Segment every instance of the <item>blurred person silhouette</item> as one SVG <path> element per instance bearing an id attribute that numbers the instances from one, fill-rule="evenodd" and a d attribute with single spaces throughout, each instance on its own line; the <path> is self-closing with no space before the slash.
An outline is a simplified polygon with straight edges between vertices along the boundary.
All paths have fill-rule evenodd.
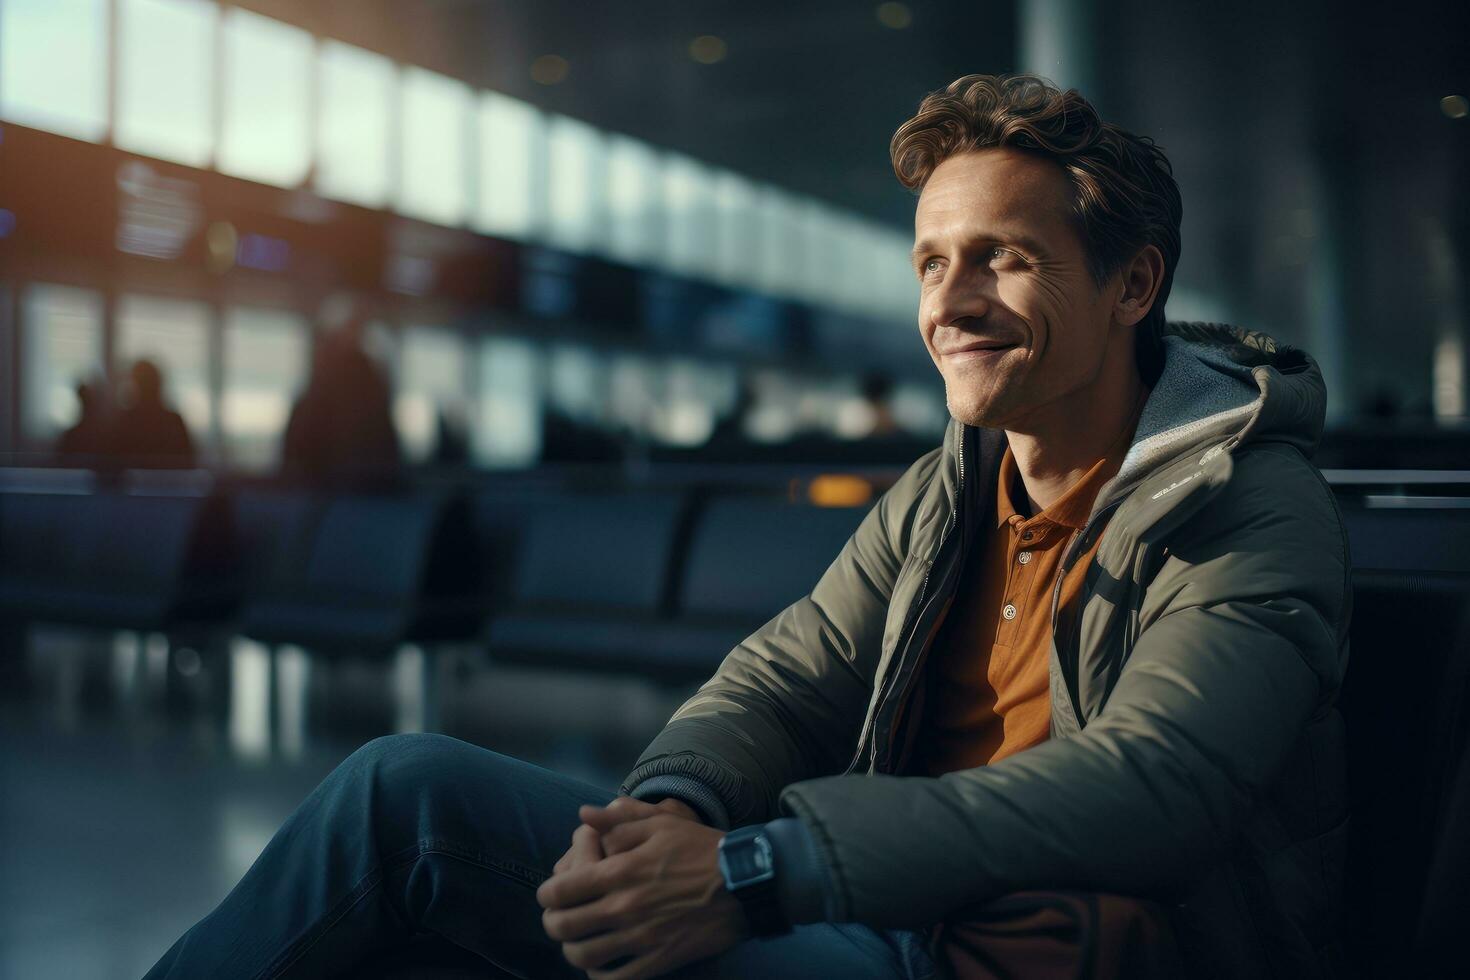
<path id="1" fill-rule="evenodd" d="M 363 346 L 364 319 L 359 312 L 337 329 L 318 336 L 308 385 L 293 406 L 282 441 L 282 475 L 313 484 L 341 486 L 378 484 L 393 481 L 400 473 L 402 461 L 399 439 L 392 418 L 390 384 L 383 372 Z"/>
<path id="2" fill-rule="evenodd" d="M 722 457 L 740 457 L 748 454 L 755 449 L 748 430 L 749 420 L 759 402 L 759 393 L 753 377 L 742 376 L 735 402 L 728 413 L 717 422 L 701 450 L 703 454 Z"/>
<path id="3" fill-rule="evenodd" d="M 431 463 L 441 466 L 462 466 L 468 464 L 470 457 L 470 433 L 462 408 L 457 406 L 450 408 L 441 406 L 436 409 L 436 441 Z"/>
<path id="4" fill-rule="evenodd" d="M 70 466 L 94 466 L 102 462 L 111 452 L 106 393 L 103 381 L 94 379 L 78 381 L 74 389 L 81 410 L 77 422 L 58 437 L 55 448 L 58 464 Z"/>
<path id="5" fill-rule="evenodd" d="M 108 437 L 112 452 L 125 465 L 141 468 L 192 468 L 195 464 L 195 450 L 187 427 L 181 415 L 167 406 L 163 401 L 164 381 L 161 369 L 154 361 L 144 358 L 136 361 L 129 372 L 127 396 L 115 418 Z"/>
<path id="6" fill-rule="evenodd" d="M 577 419 L 557 408 L 545 405 L 541 414 L 541 463 L 565 463 L 622 462 L 628 451 L 624 439 L 617 434 Z"/>
<path id="7" fill-rule="evenodd" d="M 904 433 L 894 415 L 891 404 L 893 385 L 892 379 L 880 374 L 869 374 L 862 379 L 861 388 L 863 399 L 873 413 L 872 427 L 865 438 L 888 438 L 901 437 Z"/>

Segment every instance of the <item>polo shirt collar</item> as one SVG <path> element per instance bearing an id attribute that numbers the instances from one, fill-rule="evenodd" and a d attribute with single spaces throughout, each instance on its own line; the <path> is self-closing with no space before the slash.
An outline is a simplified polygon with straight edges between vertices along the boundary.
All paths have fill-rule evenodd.
<path id="1" fill-rule="evenodd" d="M 1029 518 L 1024 517 L 1016 504 L 1017 499 L 1024 499 L 1024 487 L 1009 442 L 1005 447 L 999 469 L 996 524 L 997 529 L 1014 518 L 1017 525 L 1034 522 L 1038 524 L 1045 523 L 1075 529 L 1082 529 L 1090 515 L 1092 506 L 1101 487 L 1118 472 L 1128 448 L 1142 408 L 1150 389 L 1144 385 L 1134 409 L 1130 423 L 1121 429 L 1113 444 L 1106 450 L 1105 455 L 1092 465 L 1083 477 L 1047 508 Z"/>

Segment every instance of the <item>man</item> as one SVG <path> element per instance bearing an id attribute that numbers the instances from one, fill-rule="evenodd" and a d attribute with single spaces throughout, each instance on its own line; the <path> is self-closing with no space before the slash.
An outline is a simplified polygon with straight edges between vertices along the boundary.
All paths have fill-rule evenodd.
<path id="1" fill-rule="evenodd" d="M 309 382 L 293 406 L 282 438 L 281 469 L 283 477 L 330 488 L 355 489 L 392 486 L 401 476 L 402 458 L 397 431 L 393 423 L 391 385 L 380 366 L 365 348 L 366 311 L 359 309 L 351 312 L 345 323 L 319 335 L 313 355 Z"/>
<path id="2" fill-rule="evenodd" d="M 108 435 L 105 389 L 101 381 L 78 381 L 74 388 L 79 406 L 79 415 L 75 424 L 63 432 L 58 438 L 55 450 L 58 464 L 64 466 L 98 466 L 110 450 Z"/>
<path id="3" fill-rule="evenodd" d="M 1346 660 L 1349 558 L 1334 497 L 1310 462 L 1326 407 L 1321 376 L 1308 356 L 1244 329 L 1164 322 L 1162 310 L 1179 256 L 1180 199 L 1167 161 L 1152 143 L 1105 124 L 1075 91 L 1061 93 L 1033 76 L 966 76 L 928 97 L 893 139 L 895 172 L 920 195 L 915 220 L 920 333 L 945 382 L 952 419 L 942 446 L 919 459 L 880 500 L 812 591 L 740 644 L 646 749 L 618 797 L 442 736 L 377 741 L 353 756 L 294 814 L 235 892 L 160 962 L 160 975 L 315 975 L 415 931 L 436 933 L 520 976 L 642 977 L 669 974 L 692 977 L 1327 976 L 1339 966 L 1335 928 L 1345 829 L 1341 719 L 1333 706 Z"/>
<path id="4" fill-rule="evenodd" d="M 113 421 L 109 436 L 112 451 L 129 466 L 184 470 L 194 466 L 194 443 L 182 416 L 163 402 L 163 372 L 152 360 L 142 359 L 135 361 L 128 373 L 128 399 Z"/>
<path id="5" fill-rule="evenodd" d="M 153 360 L 139 359 L 132 366 L 129 373 L 129 400 L 115 416 L 109 438 L 112 451 L 128 466 L 185 469 L 195 465 L 195 452 L 191 437 L 182 416 L 164 402 L 164 383 L 161 369 Z"/>

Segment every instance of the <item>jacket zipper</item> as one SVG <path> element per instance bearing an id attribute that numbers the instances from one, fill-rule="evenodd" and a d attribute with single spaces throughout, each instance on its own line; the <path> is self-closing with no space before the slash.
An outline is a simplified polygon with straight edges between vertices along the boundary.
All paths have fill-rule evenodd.
<path id="1" fill-rule="evenodd" d="M 877 701 L 863 729 L 853 758 L 844 773 L 852 773 L 861 759 L 870 734 L 876 734 L 876 723 L 888 701 L 914 638 L 919 634 L 919 625 L 933 603 L 935 597 L 926 597 L 928 583 L 933 570 L 933 564 L 943 552 L 944 544 L 958 523 L 960 506 L 964 498 L 965 471 L 964 462 L 964 447 L 967 428 L 962 426 L 959 433 L 957 457 L 958 475 L 951 515 L 935 550 L 935 556 L 926 570 L 914 607 L 918 610 L 909 624 L 905 635 L 901 635 L 896 645 L 899 652 L 895 654 L 894 666 L 883 682 Z M 868 748 L 870 759 L 876 760 L 876 744 Z M 906 683 L 902 692 L 905 697 L 909 688 Z"/>
<path id="2" fill-rule="evenodd" d="M 1053 637 L 1055 638 L 1058 621 L 1060 591 L 1065 575 L 1070 571 L 1069 564 L 1075 544 L 1084 537 L 1097 519 L 1117 508 L 1122 503 L 1122 499 L 1116 499 L 1097 511 L 1086 521 L 1081 529 L 1074 531 L 1064 548 L 1059 570 L 1054 584 L 1050 616 Z M 1070 658 L 1064 658 L 1061 664 L 1063 679 L 1067 686 L 1068 699 L 1080 729 L 1085 725 L 1073 691 L 1074 680 L 1069 672 Z M 1064 653 L 1072 648 L 1070 632 L 1063 643 L 1057 646 L 1059 658 L 1063 658 Z"/>
<path id="3" fill-rule="evenodd" d="M 1139 547 L 1140 553 L 1135 562 L 1127 619 L 1124 634 L 1123 650 L 1125 655 L 1131 651 L 1136 642 L 1141 609 L 1140 604 L 1142 596 L 1157 570 L 1153 565 L 1167 556 L 1167 545 L 1156 551 L 1154 545 L 1145 543 Z"/>
<path id="4" fill-rule="evenodd" d="M 1054 584 L 1051 611 L 1052 632 L 1055 639 L 1059 606 L 1059 599 L 1063 579 L 1069 570 L 1068 564 L 1074 546 L 1079 539 L 1083 538 L 1095 522 L 1119 507 L 1144 480 L 1136 479 L 1128 483 L 1124 493 L 1120 493 L 1118 486 L 1108 487 L 1110 499 L 1103 506 L 1096 508 L 1079 531 L 1075 531 L 1064 548 L 1059 573 Z M 1076 686 L 1075 678 L 1069 670 L 1072 666 L 1068 660 L 1062 660 L 1061 667 L 1064 681 L 1067 685 L 1067 695 L 1079 728 L 1085 724 L 1072 689 Z M 1071 651 L 1070 633 L 1065 644 L 1057 644 L 1059 660 L 1065 651 Z"/>

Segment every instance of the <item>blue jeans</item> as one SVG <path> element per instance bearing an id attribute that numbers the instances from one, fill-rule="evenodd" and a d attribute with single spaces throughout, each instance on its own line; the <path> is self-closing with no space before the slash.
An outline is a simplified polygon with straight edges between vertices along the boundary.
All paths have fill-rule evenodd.
<path id="1" fill-rule="evenodd" d="M 144 978 L 314 978 L 353 974 L 421 934 L 433 934 L 486 960 L 485 975 L 542 978 L 584 978 L 545 934 L 534 892 L 570 844 L 579 804 L 607 804 L 616 794 L 444 735 L 399 735 L 370 741 L 338 766 L 289 817 L 248 872 L 217 908 L 186 932 Z M 669 974 L 681 978 L 791 977 L 828 976 L 929 980 L 936 975 L 922 933 L 901 930 L 878 931 L 859 924 L 800 925 L 786 936 L 744 942 L 720 955 Z"/>

